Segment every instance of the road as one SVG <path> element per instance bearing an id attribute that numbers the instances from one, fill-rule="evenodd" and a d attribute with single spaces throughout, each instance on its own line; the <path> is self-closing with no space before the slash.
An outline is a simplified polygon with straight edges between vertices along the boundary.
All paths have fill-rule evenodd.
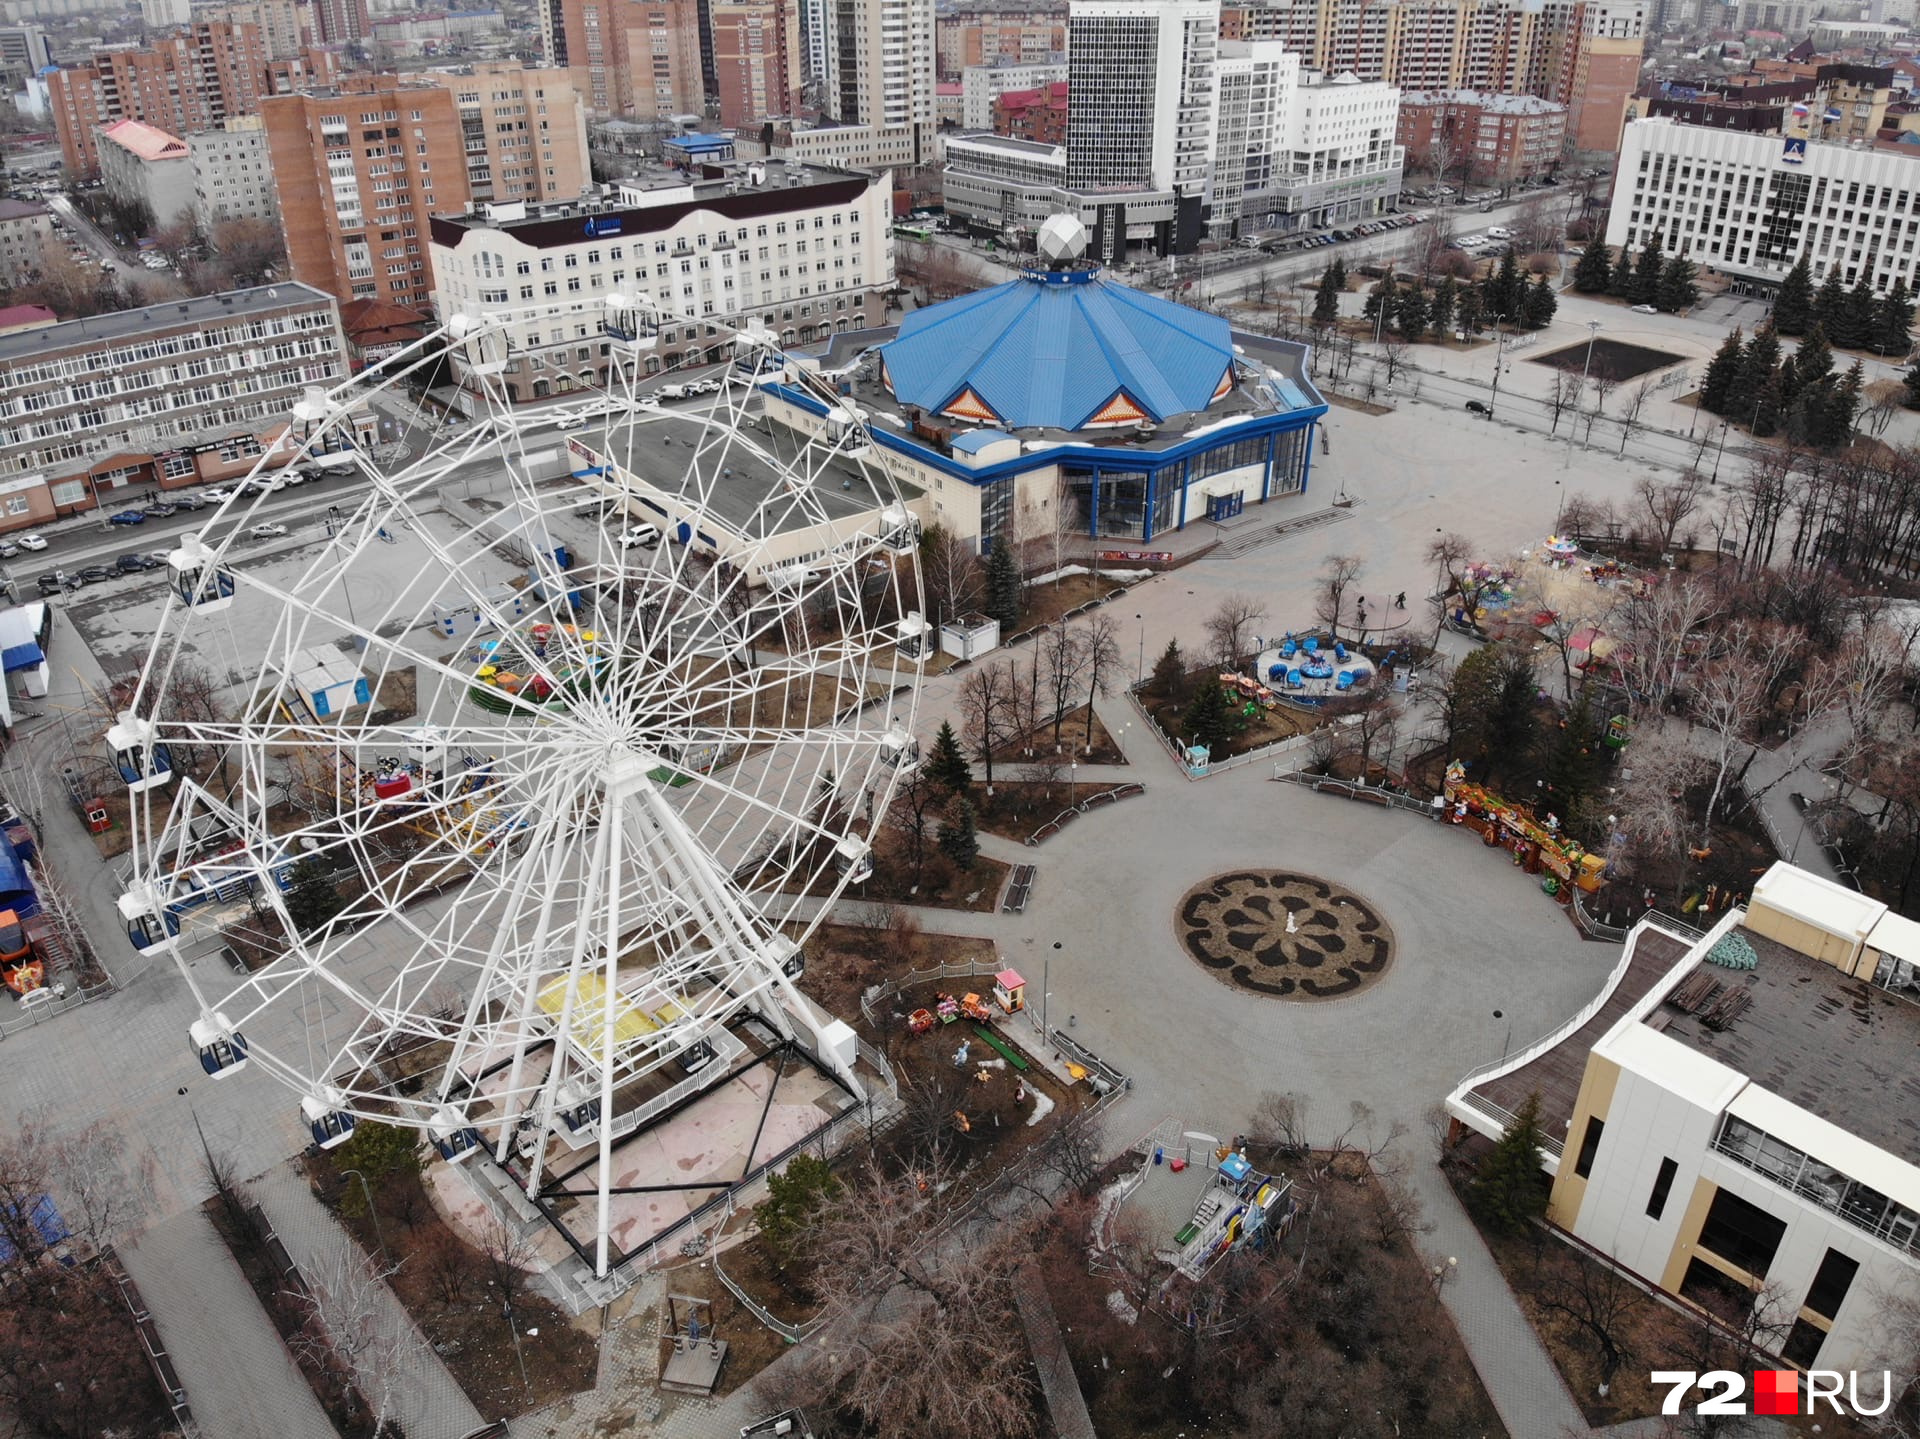
<path id="1" fill-rule="evenodd" d="M 65 194 L 56 192 L 48 196 L 47 204 L 72 230 L 74 235 L 96 259 L 110 262 L 115 280 L 123 281 L 138 278 L 148 273 L 143 267 L 129 263 L 123 259 L 108 235 L 92 222 L 84 212 L 79 210 Z"/>

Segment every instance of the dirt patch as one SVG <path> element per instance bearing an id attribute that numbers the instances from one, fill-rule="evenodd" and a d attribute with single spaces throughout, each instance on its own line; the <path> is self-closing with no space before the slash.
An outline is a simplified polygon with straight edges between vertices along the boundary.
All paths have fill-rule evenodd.
<path id="1" fill-rule="evenodd" d="M 701 1332 L 725 1340 L 729 1349 L 713 1395 L 720 1398 L 751 1382 L 764 1369 L 787 1350 L 787 1340 L 764 1324 L 730 1292 L 714 1273 L 712 1259 L 704 1259 L 666 1270 L 667 1290 L 674 1295 L 709 1301 L 699 1313 Z M 758 1272 L 761 1267 L 750 1256 L 761 1247 L 754 1241 L 729 1248 L 721 1258 L 728 1276 L 740 1283 L 742 1272 Z M 663 1368 L 673 1347 L 662 1306 L 659 1362 Z M 776 1317 L 788 1320 L 791 1310 L 765 1305 Z M 683 1327 L 687 1322 L 688 1305 L 677 1306 Z M 756 1292 L 756 1302 L 765 1303 Z"/>
<path id="2" fill-rule="evenodd" d="M 394 724 L 413 718 L 417 712 L 417 674 L 414 665 L 384 673 L 374 697 L 368 723 L 377 725 Z"/>
<path id="3" fill-rule="evenodd" d="M 1090 730 L 1088 706 L 1082 704 L 1065 712 L 1056 723 L 1048 720 L 1027 734 L 1009 741 L 994 750 L 995 762 L 1009 764 L 1058 762 L 1063 767 L 1069 763 L 1115 765 L 1128 764 L 1126 756 L 1097 714 L 1093 715 Z"/>
<path id="4" fill-rule="evenodd" d="M 1324 722 L 1324 716 L 1280 706 L 1265 708 L 1243 701 L 1233 710 L 1233 728 L 1225 748 L 1209 756 L 1213 763 L 1258 749 L 1282 740 L 1310 732 Z M 1211 667 L 1205 670 L 1188 672 L 1177 698 L 1142 690 L 1139 695 L 1150 719 L 1171 744 L 1184 738 L 1183 718 L 1189 698 L 1202 678 L 1219 673 Z"/>
<path id="5" fill-rule="evenodd" d="M 1024 631 L 1055 623 L 1073 609 L 1124 591 L 1112 580 L 1088 574 L 1064 576 L 1060 580 L 1028 585 L 1017 631 Z M 1091 566 L 1087 557 L 1070 554 L 1064 557 L 1066 562 Z"/>
<path id="6" fill-rule="evenodd" d="M 885 1040 L 886 1030 L 869 1031 L 860 1016 L 860 998 L 869 987 L 935 966 L 978 961 L 984 965 L 997 962 L 997 949 L 990 938 L 922 932 L 909 912 L 878 905 L 869 907 L 871 925 L 823 924 L 816 929 L 807 946 L 807 966 L 798 986 L 830 1013 L 846 1020 L 873 1040 Z"/>
<path id="7" fill-rule="evenodd" d="M 996 782 L 994 795 L 989 799 L 982 790 L 977 794 L 976 823 L 978 829 L 1009 839 L 1023 842 L 1039 828 L 1065 811 L 1096 795 L 1108 793 L 1116 787 L 1114 781 L 1068 784 L 1061 779 L 1032 782 Z"/>

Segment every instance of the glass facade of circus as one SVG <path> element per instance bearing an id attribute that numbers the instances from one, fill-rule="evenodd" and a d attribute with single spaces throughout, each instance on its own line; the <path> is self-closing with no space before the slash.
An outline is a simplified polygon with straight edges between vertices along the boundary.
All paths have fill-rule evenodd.
<path id="1" fill-rule="evenodd" d="M 1022 455 L 1019 459 L 976 471 L 949 463 L 931 447 L 875 428 L 875 440 L 982 489 L 981 534 L 984 540 L 1002 531 L 1011 517 L 1018 476 L 1058 464 L 1077 532 L 1096 538 L 1144 541 L 1209 519 L 1206 500 L 1187 491 L 1225 474 L 1235 473 L 1245 505 L 1306 491 L 1313 457 L 1313 426 L 1324 406 L 1282 415 L 1253 419 L 1159 452 L 1124 446 L 1065 445 Z"/>

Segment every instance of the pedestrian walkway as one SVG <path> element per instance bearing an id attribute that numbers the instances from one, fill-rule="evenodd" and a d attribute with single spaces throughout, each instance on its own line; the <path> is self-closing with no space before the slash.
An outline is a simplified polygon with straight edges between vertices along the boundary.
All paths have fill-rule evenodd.
<path id="1" fill-rule="evenodd" d="M 174 1363 L 201 1432 L 219 1439 L 336 1439 L 336 1431 L 286 1349 L 238 1265 L 203 1212 L 192 1207 L 160 1223 L 118 1250 L 126 1268 L 136 1283 Z"/>
<path id="2" fill-rule="evenodd" d="M 396 1416 L 410 1439 L 457 1439 L 485 1422 L 389 1288 L 383 1284 L 373 1291 L 383 1333 L 394 1336 L 392 1352 L 404 1355 L 408 1374 L 396 1386 Z M 247 1186 L 302 1273 L 312 1277 L 336 1270 L 343 1252 L 356 1263 L 363 1251 L 313 1195 L 306 1180 L 291 1162 L 272 1168 Z"/>

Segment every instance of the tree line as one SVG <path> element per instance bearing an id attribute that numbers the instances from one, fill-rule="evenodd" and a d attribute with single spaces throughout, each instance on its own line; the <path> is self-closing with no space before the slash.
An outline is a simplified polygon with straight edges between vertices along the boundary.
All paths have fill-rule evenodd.
<path id="1" fill-rule="evenodd" d="M 1744 341 L 1739 327 L 1730 332 L 1708 366 L 1699 391 L 1699 403 L 1705 409 L 1747 429 L 1758 439 L 1782 435 L 1792 442 L 1831 450 L 1848 444 L 1862 403 L 1864 384 L 1863 366 L 1857 359 L 1845 373 L 1837 372 L 1832 348 L 1821 323 L 1816 319 L 1795 352 L 1783 355 L 1774 323 L 1764 323 Z"/>
<path id="2" fill-rule="evenodd" d="M 1681 256 L 1666 257 L 1657 235 L 1636 255 L 1623 246 L 1616 256 L 1601 234 L 1596 234 L 1588 243 L 1575 267 L 1573 282 L 1576 293 L 1605 294 L 1638 305 L 1651 305 L 1664 313 L 1684 312 L 1698 302 L 1697 268 Z"/>

